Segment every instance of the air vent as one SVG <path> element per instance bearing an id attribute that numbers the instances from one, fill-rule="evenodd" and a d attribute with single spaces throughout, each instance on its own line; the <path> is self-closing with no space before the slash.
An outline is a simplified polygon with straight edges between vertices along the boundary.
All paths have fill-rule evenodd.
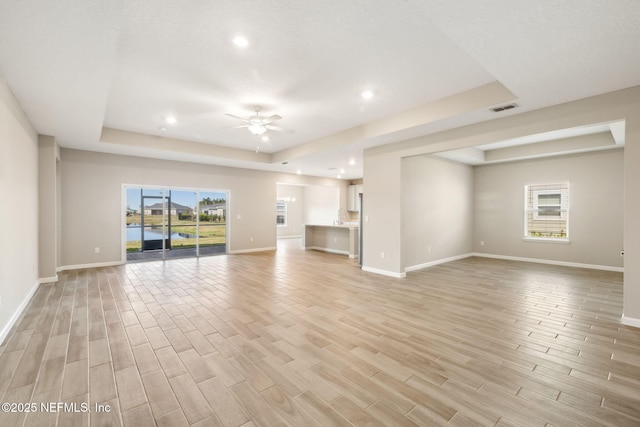
<path id="1" fill-rule="evenodd" d="M 517 104 L 513 103 L 511 104 L 509 104 L 497 107 L 490 109 L 494 112 L 499 112 L 512 109 L 518 107 Z"/>

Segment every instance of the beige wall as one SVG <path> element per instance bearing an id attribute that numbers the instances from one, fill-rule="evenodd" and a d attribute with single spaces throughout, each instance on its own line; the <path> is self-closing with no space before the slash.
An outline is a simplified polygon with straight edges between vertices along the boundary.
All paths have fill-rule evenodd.
<path id="1" fill-rule="evenodd" d="M 59 150 L 54 137 L 39 135 L 38 141 L 39 199 L 39 277 L 44 280 L 51 281 L 57 281 L 58 240 L 58 205 L 57 164 L 59 160 Z"/>
<path id="2" fill-rule="evenodd" d="M 475 230 L 473 240 L 473 251 L 480 253 L 622 268 L 623 260 L 619 253 L 623 249 L 624 169 L 624 150 L 616 149 L 569 156 L 479 166 L 475 168 Z M 570 206 L 569 222 L 570 244 L 523 241 L 523 215 L 524 185 L 541 183 L 570 182 L 569 202 Z M 484 246 L 479 245 L 484 240 Z"/>
<path id="3" fill-rule="evenodd" d="M 304 188 L 304 224 L 328 225 L 333 224 L 334 221 L 338 219 L 338 211 L 341 207 L 345 209 L 346 198 L 342 197 L 343 203 L 341 206 L 341 194 L 338 188 L 333 187 L 315 186 L 308 186 Z M 346 187 L 342 187 L 344 188 L 346 192 Z"/>
<path id="4" fill-rule="evenodd" d="M 640 204 L 640 94 L 636 94 L 635 104 L 630 104 L 627 110 L 628 118 L 625 129 L 626 135 L 626 142 L 624 160 L 625 199 L 624 220 L 624 248 L 625 252 L 624 261 L 625 270 L 624 279 L 624 316 L 630 318 L 635 327 L 640 327 Z"/>
<path id="5" fill-rule="evenodd" d="M 470 166 L 424 155 L 402 159 L 402 252 L 403 256 L 402 263 L 403 268 L 411 268 L 436 261 L 468 254 L 471 250 L 473 223 L 473 170 Z"/>
<path id="6" fill-rule="evenodd" d="M 37 286 L 38 277 L 38 143 L 36 134 L 2 77 L 0 77 L 0 222 L 0 243 L 2 241 L 0 261 L 0 343 L 4 340 L 9 329 Z"/>
<path id="7" fill-rule="evenodd" d="M 62 265 L 67 267 L 121 262 L 123 257 L 122 224 L 123 213 L 122 188 L 123 184 L 223 190 L 229 191 L 228 210 L 228 252 L 237 252 L 275 248 L 276 244 L 275 202 L 276 198 L 276 184 L 280 182 L 332 186 L 340 193 L 347 186 L 342 181 L 306 177 L 243 169 L 114 155 L 67 149 L 61 149 L 62 213 Z M 100 253 L 95 253 L 95 247 L 100 248 Z"/>
<path id="8" fill-rule="evenodd" d="M 401 157 L 393 154 L 369 155 L 365 150 L 364 167 L 364 178 L 365 186 L 362 209 L 363 221 L 363 242 L 362 253 L 364 270 L 398 277 L 404 274 L 402 263 L 401 228 L 401 195 L 402 191 L 401 178 Z"/>

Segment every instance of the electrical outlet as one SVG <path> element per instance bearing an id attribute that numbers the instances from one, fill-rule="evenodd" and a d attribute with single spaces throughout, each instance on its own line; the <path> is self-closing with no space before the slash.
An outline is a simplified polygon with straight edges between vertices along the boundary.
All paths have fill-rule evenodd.
<path id="1" fill-rule="evenodd" d="M 250 242 L 253 242 L 253 237 L 250 237 L 249 241 L 250 239 Z"/>
<path id="2" fill-rule="evenodd" d="M 484 246 L 484 241 L 480 241 L 480 246 Z"/>
<path id="3" fill-rule="evenodd" d="M 383 259 L 385 258 L 385 254 L 384 252 L 380 252 L 380 258 Z"/>
<path id="4" fill-rule="evenodd" d="M 428 249 L 428 253 L 431 253 L 431 246 L 428 246 L 427 251 Z"/>
<path id="5" fill-rule="evenodd" d="M 96 254 L 100 253 L 100 247 L 95 247 L 95 252 Z"/>
<path id="6" fill-rule="evenodd" d="M 335 236 L 334 239 L 334 243 L 337 242 L 337 238 Z"/>

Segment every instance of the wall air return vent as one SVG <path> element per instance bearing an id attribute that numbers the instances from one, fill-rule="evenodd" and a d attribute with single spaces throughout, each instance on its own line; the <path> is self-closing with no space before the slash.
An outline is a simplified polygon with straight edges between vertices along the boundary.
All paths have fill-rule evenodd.
<path id="1" fill-rule="evenodd" d="M 513 103 L 512 104 L 508 104 L 501 106 L 490 109 L 494 112 L 499 112 L 512 109 L 518 107 L 517 104 Z"/>

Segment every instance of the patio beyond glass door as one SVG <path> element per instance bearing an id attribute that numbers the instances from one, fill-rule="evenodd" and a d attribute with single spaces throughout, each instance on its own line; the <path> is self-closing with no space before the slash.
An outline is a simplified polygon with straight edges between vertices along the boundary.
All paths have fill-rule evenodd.
<path id="1" fill-rule="evenodd" d="M 124 188 L 126 200 L 126 257 L 128 261 L 159 260 L 168 258 L 202 256 L 226 253 L 226 212 L 227 192 L 130 187 Z"/>

